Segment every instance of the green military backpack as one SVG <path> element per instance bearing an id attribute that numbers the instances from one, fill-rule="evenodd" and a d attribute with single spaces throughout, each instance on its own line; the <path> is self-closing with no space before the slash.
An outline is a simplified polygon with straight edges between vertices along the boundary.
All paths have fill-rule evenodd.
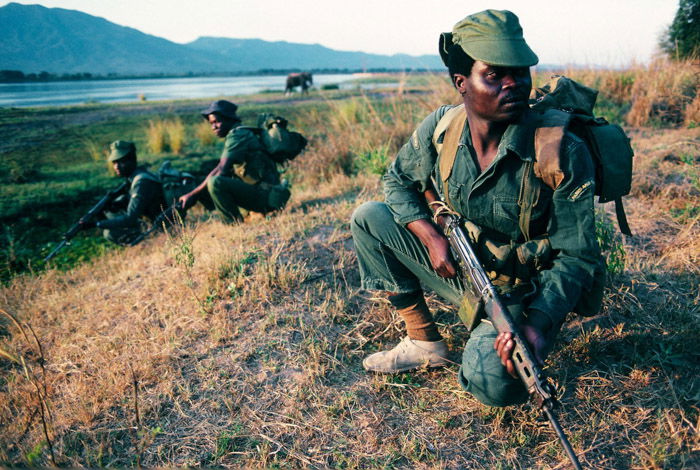
<path id="1" fill-rule="evenodd" d="M 287 130 L 288 121 L 283 117 L 267 113 L 258 115 L 257 128 L 251 128 L 260 138 L 267 152 L 274 162 L 281 163 L 292 160 L 304 150 L 307 144 L 307 140 L 301 133 Z"/>
<path id="2" fill-rule="evenodd" d="M 561 180 L 561 172 L 558 166 L 562 140 L 565 130 L 569 130 L 586 142 L 595 166 L 595 193 L 600 203 L 615 201 L 616 214 L 621 232 L 631 236 L 631 231 L 628 224 L 622 203 L 622 196 L 629 194 L 631 188 L 633 151 L 630 144 L 630 140 L 620 126 L 608 123 L 604 118 L 594 116 L 593 111 L 598 91 L 584 86 L 566 77 L 554 75 L 544 87 L 534 89 L 531 95 L 531 109 L 541 114 L 535 137 L 536 162 L 534 166 L 535 175 L 550 187 L 555 188 Z"/>

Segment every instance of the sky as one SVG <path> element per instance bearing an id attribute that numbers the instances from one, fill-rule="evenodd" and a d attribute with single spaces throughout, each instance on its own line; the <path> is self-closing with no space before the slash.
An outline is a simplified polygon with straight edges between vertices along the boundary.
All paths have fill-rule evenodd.
<path id="1" fill-rule="evenodd" d="M 622 67 L 635 63 L 647 63 L 658 51 L 658 38 L 672 21 L 678 6 L 678 0 L 375 0 L 48 0 L 30 1 L 20 0 L 15 3 L 32 4 L 76 10 L 179 43 L 190 42 L 201 36 L 259 39 L 321 45 L 337 50 L 354 51 L 389 55 L 399 53 L 414 55 L 437 54 L 438 33 L 451 30 L 453 25 L 469 14 L 489 8 L 511 10 L 519 16 L 526 40 L 539 57 L 541 64 Z M 0 7 L 11 2 L 0 1 Z"/>

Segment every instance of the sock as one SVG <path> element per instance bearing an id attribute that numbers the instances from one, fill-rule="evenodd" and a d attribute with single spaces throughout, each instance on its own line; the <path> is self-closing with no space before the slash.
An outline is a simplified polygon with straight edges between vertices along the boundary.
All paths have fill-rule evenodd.
<path id="1" fill-rule="evenodd" d="M 422 292 L 415 293 L 399 294 L 390 296 L 389 300 L 395 308 L 406 324 L 407 334 L 410 339 L 424 341 L 438 341 L 443 338 L 439 333 L 430 311 L 427 306 Z"/>

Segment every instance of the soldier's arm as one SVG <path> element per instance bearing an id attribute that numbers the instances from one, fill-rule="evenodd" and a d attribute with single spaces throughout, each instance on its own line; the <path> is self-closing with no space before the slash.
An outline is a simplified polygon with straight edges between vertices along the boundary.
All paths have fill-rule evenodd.
<path id="1" fill-rule="evenodd" d="M 592 285 L 594 272 L 600 255 L 595 233 L 594 194 L 594 169 L 586 144 L 573 135 L 568 135 L 563 143 L 564 149 L 561 165 L 564 172 L 564 179 L 554 191 L 548 232 L 551 245 L 555 255 L 551 269 L 540 271 L 538 278 L 541 289 L 530 305 L 530 322 L 545 331 L 563 321 L 568 312 L 572 311 L 583 291 Z"/>
<path id="2" fill-rule="evenodd" d="M 138 220 L 145 212 L 152 200 L 159 197 L 161 189 L 159 183 L 146 178 L 139 178 L 132 186 L 129 193 L 130 199 L 125 214 L 117 217 L 100 221 L 96 224 L 100 228 L 109 229 L 133 226 L 137 224 Z"/>
<path id="3" fill-rule="evenodd" d="M 443 106 L 425 118 L 414 132 L 407 143 L 401 148 L 383 178 L 385 201 L 392 213 L 397 223 L 405 226 L 411 222 L 422 219 L 431 220 L 431 212 L 427 206 L 423 193 L 432 186 L 431 177 L 436 160 L 437 154 L 432 142 L 433 133 L 440 119 L 447 108 Z"/>
<path id="4" fill-rule="evenodd" d="M 202 192 L 206 190 L 209 179 L 215 176 L 230 174 L 232 166 L 237 163 L 243 163 L 250 146 L 250 139 L 255 137 L 251 131 L 240 129 L 234 129 L 233 133 L 227 136 L 222 154 L 217 165 L 207 176 L 202 182 L 189 193 L 182 196 L 179 200 L 181 206 L 186 209 L 194 205 Z"/>

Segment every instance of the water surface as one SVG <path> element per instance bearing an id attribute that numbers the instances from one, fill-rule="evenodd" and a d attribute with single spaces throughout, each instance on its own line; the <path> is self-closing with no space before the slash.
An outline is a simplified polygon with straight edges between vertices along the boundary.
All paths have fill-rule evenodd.
<path id="1" fill-rule="evenodd" d="M 257 93 L 267 90 L 284 91 L 286 75 L 275 76 L 209 77 L 133 79 L 95 80 L 11 83 L 0 83 L 0 107 L 23 107 L 68 105 L 92 102 L 108 103 L 140 101 L 142 96 L 147 100 L 165 100 L 214 97 Z M 337 84 L 342 88 L 357 86 L 351 80 L 355 77 L 351 74 L 330 74 L 328 75 L 314 75 L 314 86 L 319 87 L 330 84 Z"/>

